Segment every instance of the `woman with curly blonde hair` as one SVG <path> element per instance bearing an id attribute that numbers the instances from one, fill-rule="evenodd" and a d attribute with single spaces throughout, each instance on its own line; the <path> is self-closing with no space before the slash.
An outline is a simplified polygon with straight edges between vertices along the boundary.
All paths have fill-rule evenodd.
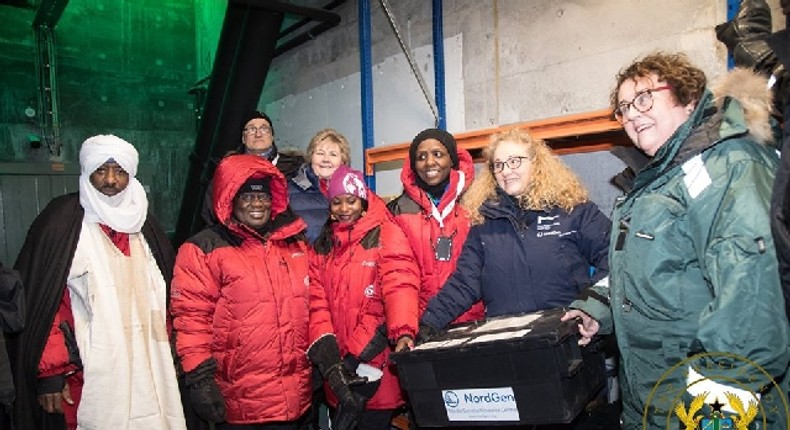
<path id="1" fill-rule="evenodd" d="M 491 156 L 501 142 L 508 141 L 523 142 L 527 147 L 527 154 L 532 160 L 532 177 L 527 188 L 523 194 L 518 195 L 519 205 L 526 210 L 547 210 L 553 207 L 560 207 L 569 212 L 576 206 L 588 200 L 588 193 L 576 175 L 555 156 L 544 142 L 534 138 L 527 132 L 520 129 L 513 129 L 493 135 L 490 143 L 484 154 L 487 160 L 491 160 Z M 498 200 L 495 175 L 491 169 L 483 169 L 479 174 L 477 180 L 473 182 L 462 201 L 462 205 L 470 212 L 473 224 L 481 224 L 484 219 L 480 212 L 481 205 L 487 200 Z"/>
<path id="2" fill-rule="evenodd" d="M 607 251 L 610 221 L 587 196 L 587 192 L 576 175 L 553 154 L 543 141 L 535 139 L 523 130 L 513 129 L 493 135 L 486 153 L 487 168 L 481 170 L 462 200 L 473 224 L 458 261 L 457 269 L 429 303 L 421 320 L 420 336 L 422 341 L 432 337 L 472 304 L 482 299 L 488 317 L 528 312 L 564 306 L 572 302 L 584 288 L 608 275 Z"/>

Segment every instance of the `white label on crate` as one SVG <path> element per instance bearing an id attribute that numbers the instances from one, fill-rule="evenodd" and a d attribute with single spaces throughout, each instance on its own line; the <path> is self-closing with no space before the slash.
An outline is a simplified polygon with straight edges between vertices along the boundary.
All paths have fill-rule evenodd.
<path id="1" fill-rule="evenodd" d="M 512 387 L 503 387 L 499 388 L 443 390 L 442 394 L 449 421 L 519 421 L 518 409 Z"/>
<path id="2" fill-rule="evenodd" d="M 511 339 L 515 339 L 520 338 L 524 336 L 532 330 L 529 329 L 507 332 L 500 333 L 486 334 L 476 337 L 469 341 L 469 343 L 478 343 L 498 341 L 502 340 Z"/>
<path id="3" fill-rule="evenodd" d="M 472 333 L 479 333 L 505 329 L 522 328 L 528 327 L 531 323 L 540 318 L 543 315 L 540 312 L 536 313 L 512 317 L 491 319 L 487 321 L 482 325 L 474 329 Z"/>

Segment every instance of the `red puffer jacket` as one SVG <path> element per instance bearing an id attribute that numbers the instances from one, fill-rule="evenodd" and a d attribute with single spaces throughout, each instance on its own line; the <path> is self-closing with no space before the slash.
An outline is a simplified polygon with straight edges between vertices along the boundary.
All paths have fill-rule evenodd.
<path id="1" fill-rule="evenodd" d="M 419 307 L 421 316 L 429 300 L 440 290 L 445 282 L 455 270 L 457 261 L 470 229 L 470 223 L 465 209 L 460 206 L 460 196 L 470 185 L 474 177 L 474 165 L 470 154 L 462 148 L 458 148 L 459 169 L 451 169 L 448 188 L 438 205 L 435 216 L 432 203 L 427 193 L 416 185 L 417 174 L 412 170 L 410 161 L 407 156 L 401 174 L 401 179 L 404 185 L 404 193 L 387 205 L 398 224 L 406 234 L 420 269 L 421 283 L 419 295 Z M 452 257 L 446 261 L 437 260 L 434 248 L 439 236 L 452 237 Z M 485 316 L 485 309 L 482 302 L 478 302 L 453 322 L 458 323 L 479 320 Z M 437 217 L 445 216 L 440 223 Z"/>
<path id="2" fill-rule="evenodd" d="M 311 366 L 307 358 L 309 309 L 308 304 L 308 258 L 304 223 L 287 209 L 287 186 L 284 176 L 269 162 L 253 155 L 236 155 L 223 159 L 217 170 L 214 183 L 214 210 L 220 223 L 195 235 L 179 249 L 175 264 L 171 304 L 177 351 L 186 372 L 213 356 L 219 365 L 215 378 L 225 399 L 227 422 L 235 424 L 246 424 L 296 420 L 308 410 L 311 394 Z M 232 220 L 233 198 L 240 187 L 249 177 L 269 177 L 272 199 L 270 231 L 262 235 Z"/>
<path id="3" fill-rule="evenodd" d="M 386 321 L 387 336 L 392 344 L 403 335 L 415 336 L 418 322 L 418 297 L 419 275 L 417 266 L 407 241 L 402 231 L 393 221 L 382 200 L 368 190 L 369 206 L 366 214 L 352 224 L 330 223 L 331 230 L 326 227 L 315 243 L 310 260 L 310 335 L 311 343 L 326 333 L 335 333 L 342 357 L 349 353 L 357 357 L 373 338 L 377 328 Z M 393 364 L 387 360 L 392 349 L 388 347 L 367 363 L 384 371 L 380 388 L 367 405 L 367 409 L 376 410 L 395 409 L 404 403 Z M 324 386 L 330 404 L 336 407 L 337 401 L 329 387 Z"/>

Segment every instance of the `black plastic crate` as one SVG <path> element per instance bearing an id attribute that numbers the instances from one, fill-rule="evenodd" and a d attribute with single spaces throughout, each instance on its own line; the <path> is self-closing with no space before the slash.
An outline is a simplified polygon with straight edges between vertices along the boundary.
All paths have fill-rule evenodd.
<path id="1" fill-rule="evenodd" d="M 410 351 L 390 355 L 398 369 L 401 385 L 407 392 L 417 424 L 422 427 L 430 427 L 569 423 L 581 412 L 585 405 L 599 393 L 605 382 L 604 355 L 595 347 L 578 347 L 577 323 L 573 321 L 560 321 L 563 311 L 553 310 L 530 314 L 488 319 L 481 322 L 454 327 L 437 339 Z"/>

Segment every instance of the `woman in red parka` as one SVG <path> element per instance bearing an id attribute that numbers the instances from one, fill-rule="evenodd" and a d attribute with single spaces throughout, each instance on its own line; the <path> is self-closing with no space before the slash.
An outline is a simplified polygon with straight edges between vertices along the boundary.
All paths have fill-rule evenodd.
<path id="1" fill-rule="evenodd" d="M 304 222 L 287 209 L 288 197 L 286 179 L 270 162 L 252 155 L 233 155 L 221 160 L 214 177 L 213 209 L 219 222 L 194 236 L 180 247 L 176 260 L 172 285 L 171 304 L 177 352 L 181 360 L 195 410 L 207 421 L 219 423 L 217 429 L 261 429 L 275 423 L 278 430 L 295 429 L 310 406 L 311 388 L 311 366 L 307 358 L 309 309 L 308 304 L 308 258 Z"/>
<path id="2" fill-rule="evenodd" d="M 397 351 L 412 347 L 417 328 L 419 272 L 410 247 L 402 230 L 395 224 L 381 199 L 366 189 L 360 173 L 342 165 L 332 176 L 328 188 L 330 218 L 316 242 L 310 260 L 310 347 L 307 354 L 318 367 L 326 381 L 325 388 L 329 404 L 335 410 L 332 429 L 388 430 L 395 410 L 404 403 L 393 365 L 388 359 L 392 346 Z M 357 385 L 360 381 L 357 375 L 368 377 L 368 383 Z"/>
<path id="3" fill-rule="evenodd" d="M 474 165 L 470 153 L 458 147 L 452 134 L 440 129 L 426 129 L 416 135 L 411 144 L 408 157 L 400 174 L 404 187 L 403 194 L 389 203 L 388 208 L 407 237 L 420 269 L 421 283 L 419 295 L 420 316 L 430 300 L 436 294 L 454 271 L 462 248 L 470 229 L 470 222 L 466 210 L 457 203 L 474 178 Z M 460 323 L 482 319 L 486 313 L 482 302 L 478 302 L 453 322 Z"/>

